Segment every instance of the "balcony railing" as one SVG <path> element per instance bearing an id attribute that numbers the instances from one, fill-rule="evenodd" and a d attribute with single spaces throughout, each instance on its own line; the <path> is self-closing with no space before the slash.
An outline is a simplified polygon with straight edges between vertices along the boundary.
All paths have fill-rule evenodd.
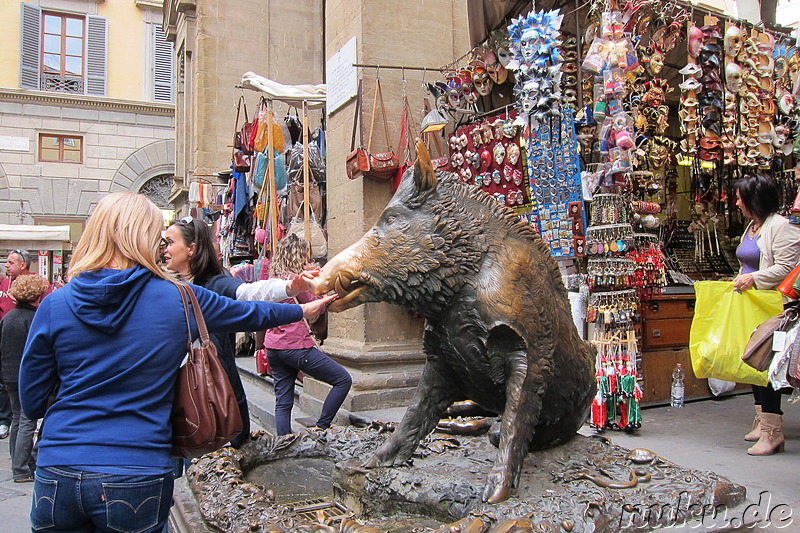
<path id="1" fill-rule="evenodd" d="M 84 94 L 84 79 L 80 76 L 73 76 L 57 74 L 49 74 L 45 73 L 41 75 L 40 90 L 76 94 Z"/>

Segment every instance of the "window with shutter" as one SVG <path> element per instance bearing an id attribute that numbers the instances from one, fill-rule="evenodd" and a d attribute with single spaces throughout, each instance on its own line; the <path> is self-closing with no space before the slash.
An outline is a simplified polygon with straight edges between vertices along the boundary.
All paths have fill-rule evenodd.
<path id="1" fill-rule="evenodd" d="M 37 6 L 21 2 L 20 83 L 21 88 L 106 96 L 107 74 L 107 23 L 105 17 L 76 15 L 53 12 L 44 12 Z"/>
<path id="2" fill-rule="evenodd" d="M 107 44 L 107 25 L 106 18 L 90 15 L 86 17 L 87 35 L 86 58 L 86 94 L 106 96 L 107 60 L 106 56 Z"/>
<path id="3" fill-rule="evenodd" d="M 21 3 L 21 37 L 20 48 L 21 52 L 20 63 L 20 87 L 28 89 L 39 89 L 39 76 L 41 35 L 40 31 L 41 23 L 41 11 L 39 7 L 29 4 Z"/>
<path id="4" fill-rule="evenodd" d="M 152 48 L 154 52 L 152 78 L 152 100 L 162 102 L 174 102 L 174 94 L 173 43 L 167 41 L 161 25 L 152 24 L 153 47 Z"/>
<path id="5" fill-rule="evenodd" d="M 84 38 L 85 18 L 81 16 L 67 15 L 57 13 L 45 12 L 42 15 L 42 33 L 41 50 L 42 54 L 40 86 L 41 90 L 84 94 Z"/>

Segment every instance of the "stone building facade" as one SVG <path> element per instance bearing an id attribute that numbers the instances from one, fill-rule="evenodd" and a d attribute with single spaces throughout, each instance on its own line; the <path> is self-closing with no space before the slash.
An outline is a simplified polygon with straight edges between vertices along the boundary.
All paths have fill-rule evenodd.
<path id="1" fill-rule="evenodd" d="M 161 0 L 132 0 L 128 2 L 105 2 L 93 0 L 29 0 L 25 2 L 2 2 L 0 13 L 6 44 L 0 55 L 0 129 L 0 224 L 69 224 L 72 228 L 70 240 L 77 243 L 86 219 L 99 199 L 111 191 L 145 192 L 167 212 L 171 211 L 168 198 L 174 172 L 174 87 L 171 47 L 161 31 Z"/>
<path id="2" fill-rule="evenodd" d="M 466 3 L 462 0 L 399 2 L 383 0 L 332 1 L 318 0 L 275 0 L 245 6 L 231 0 L 166 0 L 163 13 L 168 39 L 174 42 L 178 75 L 176 109 L 176 182 L 172 197 L 176 205 L 185 206 L 187 188 L 193 179 L 213 181 L 215 171 L 228 168 L 237 97 L 243 93 L 252 107 L 259 95 L 234 89 L 247 70 L 285 84 L 316 84 L 326 82 L 325 63 L 352 38 L 356 38 L 358 63 L 431 67 L 427 81 L 433 81 L 437 70 L 469 50 Z M 329 317 L 329 336 L 323 350 L 348 368 L 355 381 L 344 407 L 352 412 L 406 405 L 419 377 L 423 360 L 421 344 L 422 323 L 402 308 L 376 302 Z M 329 256 L 350 245 L 372 225 L 392 195 L 388 184 L 362 180 L 348 180 L 343 166 L 350 147 L 355 103 L 355 99 L 325 117 L 327 150 L 327 192 Z M 391 136 L 398 135 L 403 85 L 416 111 L 422 109 L 424 71 L 380 70 Z M 329 387 L 306 376 L 300 400 L 301 407 L 317 414 Z M 377 69 L 366 68 L 357 73 L 363 80 L 364 119 L 369 119 Z M 386 146 L 383 127 L 376 127 L 374 146 Z M 323 119 L 319 112 L 311 112 L 312 129 Z M 279 117 L 287 108 L 276 104 Z"/>
<path id="3" fill-rule="evenodd" d="M 163 10 L 163 22 L 168 41 L 174 43 L 176 72 L 176 167 L 172 201 L 181 213 L 188 211 L 187 199 L 189 186 L 192 182 L 225 183 L 217 178 L 218 172 L 228 170 L 231 162 L 231 149 L 239 97 L 244 96 L 251 118 L 260 97 L 259 93 L 238 88 L 243 74 L 249 71 L 285 84 L 321 83 L 323 73 L 323 2 L 319 0 L 276 0 L 243 4 L 235 0 L 165 0 Z M 275 102 L 274 107 L 277 116 L 282 116 L 289 110 L 287 105 Z M 310 116 L 312 128 L 320 124 L 322 113 L 316 110 Z"/>

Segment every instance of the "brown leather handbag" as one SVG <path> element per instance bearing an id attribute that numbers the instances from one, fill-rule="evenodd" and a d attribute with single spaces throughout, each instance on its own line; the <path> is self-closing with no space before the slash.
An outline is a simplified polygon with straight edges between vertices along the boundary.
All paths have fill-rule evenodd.
<path id="1" fill-rule="evenodd" d="M 187 458 L 196 457 L 219 449 L 242 431 L 243 423 L 234 392 L 226 373 L 219 360 L 215 346 L 211 340 L 196 296 L 189 285 L 179 282 L 178 287 L 183 303 L 187 323 L 188 339 L 187 361 L 179 370 L 170 422 L 172 427 L 172 455 Z M 200 337 L 200 347 L 192 347 L 189 311 L 189 301 L 193 310 Z"/>
<path id="2" fill-rule="evenodd" d="M 363 137 L 363 129 L 359 131 L 358 126 L 362 105 L 362 80 L 359 80 L 357 91 L 356 107 L 354 114 L 354 122 L 351 143 L 351 150 L 346 159 L 346 173 L 350 179 L 356 179 L 362 176 L 364 171 L 370 171 L 370 166 L 368 153 L 363 147 L 363 138 L 359 138 L 359 147 L 356 149 L 356 133 L 359 132 L 361 137 Z"/>
<path id="3" fill-rule="evenodd" d="M 399 166 L 399 161 L 391 145 L 388 126 L 388 122 L 386 118 L 385 107 L 379 78 L 377 78 L 372 113 L 367 152 L 369 156 L 369 169 L 363 172 L 364 176 L 380 181 L 391 181 L 393 178 Z M 385 152 L 373 153 L 371 149 L 374 130 L 374 125 L 377 108 L 377 104 L 380 99 L 381 111 L 388 151 Z"/>
<path id="4" fill-rule="evenodd" d="M 788 308 L 782 313 L 765 321 L 754 330 L 749 339 L 741 359 L 750 366 L 759 371 L 764 371 L 768 369 L 773 357 L 776 353 L 773 349 L 773 337 L 776 332 L 785 332 L 792 328 L 798 319 L 798 308 L 796 306 Z"/>

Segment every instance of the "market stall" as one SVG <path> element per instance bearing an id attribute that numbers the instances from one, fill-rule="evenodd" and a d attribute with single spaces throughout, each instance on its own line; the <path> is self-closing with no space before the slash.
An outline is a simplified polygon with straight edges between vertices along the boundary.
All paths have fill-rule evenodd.
<path id="1" fill-rule="evenodd" d="M 735 205 L 734 181 L 748 173 L 768 171 L 782 187 L 782 214 L 790 215 L 798 187 L 795 170 L 799 124 L 796 103 L 800 65 L 795 40 L 780 28 L 771 29 L 687 3 L 646 0 L 621 5 L 598 1 L 564 10 L 530 10 L 531 6 L 479 2 L 469 8 L 473 49 L 440 70 L 439 79 L 426 83 L 435 106 L 422 122 L 435 120 L 438 132 L 427 135 L 433 144 L 443 141 L 449 151 L 438 167 L 457 173 L 464 182 L 490 195 L 536 228 L 562 266 L 569 289 L 582 296 L 588 338 L 596 345 L 599 393 L 592 413 L 597 428 L 638 428 L 638 402 L 669 402 L 671 372 L 678 362 L 689 368 L 688 337 L 694 306 L 693 281 L 731 277 L 739 268 L 734 252 L 745 221 Z M 707 383 L 689 375 L 686 398 L 711 396 Z"/>

